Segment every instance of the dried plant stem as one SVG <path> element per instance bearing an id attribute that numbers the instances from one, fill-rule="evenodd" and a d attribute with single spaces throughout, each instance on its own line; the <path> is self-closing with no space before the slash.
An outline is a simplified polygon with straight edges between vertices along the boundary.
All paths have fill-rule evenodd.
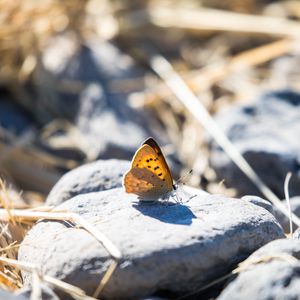
<path id="1" fill-rule="evenodd" d="M 244 70 L 261 64 L 291 52 L 295 47 L 296 41 L 289 39 L 282 39 L 277 41 L 269 43 L 265 45 L 257 47 L 253 49 L 242 52 L 231 58 L 223 64 L 210 65 L 198 71 L 193 72 L 183 75 L 189 84 L 192 89 L 199 92 L 199 91 L 210 88 L 214 84 L 219 81 L 223 79 L 231 73 L 240 72 Z"/>
<path id="2" fill-rule="evenodd" d="M 222 148 L 225 152 L 240 169 L 255 185 L 267 199 L 268 199 L 275 205 L 289 218 L 289 212 L 280 200 L 261 179 L 241 154 L 216 123 L 204 106 L 193 93 L 184 81 L 175 71 L 170 63 L 164 58 L 161 56 L 157 55 L 150 58 L 150 64 L 153 70 L 163 79 L 165 83 L 188 110 L 203 126 L 207 131 Z M 299 228 L 300 224 L 300 220 L 296 215 L 292 214 L 292 220 Z"/>
<path id="3" fill-rule="evenodd" d="M 116 261 L 112 261 L 112 262 L 105 274 L 95 291 L 93 295 L 93 297 L 97 298 L 100 294 L 107 283 L 111 277 L 113 273 L 117 267 L 118 266 L 118 262 Z"/>
<path id="4" fill-rule="evenodd" d="M 273 254 L 267 255 L 257 258 L 249 258 L 240 263 L 237 268 L 236 268 L 229 273 L 212 281 L 211 282 L 192 292 L 178 298 L 176 298 L 176 300 L 180 300 L 189 298 L 191 296 L 201 292 L 217 284 L 222 282 L 227 279 L 235 275 L 247 270 L 251 267 L 257 264 L 271 261 L 272 260 L 276 259 L 284 261 L 292 265 L 295 264 L 299 264 L 298 260 L 293 256 L 288 254 L 282 253 L 280 254 Z"/>
<path id="5" fill-rule="evenodd" d="M 30 300 L 38 300 L 42 299 L 41 279 L 41 278 L 36 271 L 37 270 L 33 270 L 32 275 L 32 291 L 30 296 Z"/>
<path id="6" fill-rule="evenodd" d="M 288 188 L 289 182 L 291 178 L 292 174 L 290 171 L 286 176 L 284 184 L 284 190 L 285 198 L 286 200 L 289 213 L 289 217 L 290 233 L 291 238 L 293 234 L 293 224 L 291 215 L 292 211 L 291 209 L 289 193 Z"/>
<path id="7" fill-rule="evenodd" d="M 34 264 L 20 261 L 3 257 L 0 257 L 0 262 L 7 264 L 32 273 L 37 275 L 40 279 L 48 283 L 53 285 L 54 287 L 63 291 L 69 294 L 76 299 L 83 299 L 90 300 L 95 299 L 95 298 L 87 296 L 83 290 L 77 287 L 65 282 L 47 275 L 45 275 L 39 274 L 38 269 Z M 36 293 L 38 292 L 37 290 Z"/>
<path id="8" fill-rule="evenodd" d="M 21 222 L 22 222 L 22 219 L 29 220 L 33 221 L 42 219 L 55 220 L 67 221 L 74 222 L 81 226 L 96 238 L 105 248 L 111 256 L 117 259 L 121 259 L 121 254 L 117 247 L 103 234 L 98 231 L 93 225 L 77 214 L 73 213 L 63 212 L 43 212 L 23 210 L 10 209 L 9 212 L 5 209 L 0 209 L 0 221 L 8 221 L 12 218 Z"/>
<path id="9" fill-rule="evenodd" d="M 18 220 L 19 222 L 31 220 L 31 221 L 43 219 L 52 220 L 56 220 L 67 221 L 75 223 L 83 228 L 96 238 L 102 245 L 112 257 L 114 259 L 106 272 L 104 276 L 101 280 L 94 294 L 96 298 L 110 279 L 118 264 L 118 261 L 121 259 L 122 255 L 120 251 L 105 235 L 95 228 L 95 226 L 89 222 L 79 215 L 74 213 L 62 212 L 43 212 L 10 209 L 9 212 L 5 209 L 0 209 L 0 221 L 8 221 L 11 219 Z"/>
<path id="10" fill-rule="evenodd" d="M 186 83 L 192 91 L 199 92 L 207 90 L 214 84 L 222 80 L 227 76 L 233 73 L 242 71 L 248 68 L 250 68 L 266 62 L 291 52 L 295 47 L 295 41 L 290 39 L 282 39 L 277 41 L 242 52 L 230 58 L 222 63 L 220 63 L 209 65 L 199 70 L 187 72 L 181 74 Z M 152 88 L 149 88 L 146 94 L 146 99 L 149 101 L 159 98 L 166 98 L 171 95 L 171 91 L 162 83 Z"/>
<path id="11" fill-rule="evenodd" d="M 148 16 L 150 16 L 150 21 L 155 25 L 161 27 L 168 27 L 179 28 L 187 30 L 224 31 L 243 33 L 262 34 L 274 36 L 281 36 L 299 38 L 300 36 L 300 26 L 299 22 L 289 20 L 282 18 L 267 16 L 252 15 L 206 8 L 196 9 L 187 9 L 180 7 L 175 8 L 155 6 L 149 9 Z"/>

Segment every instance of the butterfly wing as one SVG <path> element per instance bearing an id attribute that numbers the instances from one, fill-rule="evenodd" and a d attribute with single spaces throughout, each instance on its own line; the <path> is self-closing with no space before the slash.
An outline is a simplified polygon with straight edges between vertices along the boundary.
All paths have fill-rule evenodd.
<path id="1" fill-rule="evenodd" d="M 158 159 L 160 162 L 162 166 L 163 170 L 165 170 L 165 177 L 164 177 L 168 183 L 168 185 L 171 185 L 173 189 L 173 179 L 170 170 L 163 154 L 160 148 L 156 142 L 153 138 L 148 138 L 144 143 L 144 145 L 148 145 L 156 152 Z"/>
<path id="2" fill-rule="evenodd" d="M 158 197 L 164 194 L 173 190 L 173 180 L 169 168 L 161 151 L 159 147 L 155 141 L 151 137 L 138 149 L 132 161 L 131 169 L 125 174 L 124 179 L 124 184 L 126 192 L 136 194 L 144 198 L 152 197 Z"/>

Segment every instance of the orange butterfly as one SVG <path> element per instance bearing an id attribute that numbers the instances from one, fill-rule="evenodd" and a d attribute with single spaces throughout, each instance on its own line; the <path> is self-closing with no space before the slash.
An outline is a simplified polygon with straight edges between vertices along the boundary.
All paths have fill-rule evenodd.
<path id="1" fill-rule="evenodd" d="M 136 152 L 131 163 L 131 168 L 124 176 L 123 183 L 127 193 L 133 193 L 139 196 L 144 200 L 154 200 L 160 198 L 164 198 L 177 188 L 173 183 L 173 179 L 171 173 L 160 148 L 153 138 L 148 138 Z"/>

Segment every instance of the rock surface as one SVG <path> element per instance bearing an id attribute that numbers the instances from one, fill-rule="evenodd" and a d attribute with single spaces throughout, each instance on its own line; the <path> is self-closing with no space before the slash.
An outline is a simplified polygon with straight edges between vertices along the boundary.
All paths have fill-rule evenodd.
<path id="1" fill-rule="evenodd" d="M 290 227 L 289 218 L 288 218 L 275 206 L 274 206 L 268 201 L 257 196 L 252 196 L 248 195 L 243 197 L 242 198 L 242 199 L 254 204 L 260 206 L 264 208 L 274 215 L 286 233 L 290 233 Z M 296 216 L 300 217 L 300 197 L 291 197 L 290 200 L 291 210 Z M 282 200 L 282 203 L 288 208 L 286 200 Z M 298 229 L 294 226 L 293 227 L 293 231 L 294 230 Z"/>
<path id="2" fill-rule="evenodd" d="M 42 282 L 40 285 L 41 293 L 41 299 L 44 300 L 60 300 L 60 299 L 55 293 L 52 288 L 51 288 L 46 284 Z M 31 299 L 31 298 L 33 291 L 31 286 L 26 286 L 25 288 L 21 289 L 18 293 L 18 294 L 20 297 L 24 297 L 24 299 Z M 1 297 L 0 299 L 2 299 Z"/>
<path id="3" fill-rule="evenodd" d="M 264 199 L 257 196 L 248 195 L 241 198 L 241 199 L 249 202 L 253 204 L 261 207 L 265 209 L 271 213 L 273 215 L 275 215 L 275 212 L 272 204 L 268 201 Z"/>
<path id="4" fill-rule="evenodd" d="M 126 194 L 121 187 L 105 191 L 79 195 L 63 203 L 56 209 L 76 212 L 107 236 L 122 252 L 123 256 L 118 267 L 102 293 L 101 298 L 114 299 L 145 297 L 160 291 L 167 291 L 177 294 L 189 292 L 206 284 L 230 271 L 235 264 L 242 260 L 258 248 L 272 240 L 284 237 L 282 229 L 273 216 L 265 209 L 243 200 L 211 195 L 199 190 L 193 198 L 185 195 L 183 204 L 174 205 L 158 202 L 151 204 L 140 203 L 135 195 Z M 66 281 L 82 288 L 89 294 L 93 293 L 109 264 L 109 256 L 102 246 L 88 233 L 84 229 L 70 228 L 67 223 L 44 220 L 35 225 L 25 238 L 19 250 L 19 259 L 34 263 L 42 272 Z M 23 273 L 25 284 L 31 282 L 30 274 Z"/>
<path id="5" fill-rule="evenodd" d="M 88 41 L 80 49 L 76 49 L 68 37 L 54 38 L 44 53 L 44 63 L 54 81 L 65 82 L 78 87 L 75 93 L 72 89 L 65 89 L 63 93 L 59 91 L 47 91 L 51 96 L 54 92 L 55 96 L 47 100 L 48 110 L 57 116 L 70 119 L 74 121 L 83 141 L 81 145 L 89 160 L 114 158 L 125 159 L 130 159 L 141 142 L 150 136 L 159 136 L 164 140 L 168 139 L 162 135 L 161 127 L 155 118 L 151 118 L 144 110 L 138 110 L 130 106 L 128 99 L 129 94 L 143 89 L 143 84 L 141 80 L 142 72 L 135 64 L 133 59 L 121 51 L 112 43 L 95 39 Z M 134 86 L 128 87 L 127 82 L 134 82 Z M 67 50 L 61 52 L 62 48 Z M 53 83 L 54 87 L 59 85 Z"/>
<path id="6" fill-rule="evenodd" d="M 28 300 L 31 298 L 24 296 L 26 295 L 17 295 L 1 289 L 0 292 L 0 299 L 7 300 Z"/>
<path id="7" fill-rule="evenodd" d="M 234 300 L 240 299 L 247 300 L 258 299 L 262 300 L 289 299 L 299 299 L 300 291 L 300 265 L 299 261 L 289 258 L 290 255 L 299 260 L 300 258 L 300 240 L 294 239 L 281 239 L 279 240 L 273 241 L 263 247 L 252 254 L 248 259 L 265 259 L 265 261 L 251 266 L 249 269 L 242 271 L 225 289 L 217 299 L 220 300 Z"/>
<path id="8" fill-rule="evenodd" d="M 106 190 L 122 186 L 123 175 L 130 167 L 130 162 L 128 161 L 110 159 L 112 160 L 101 160 L 78 167 L 67 173 L 55 184 L 48 196 L 46 202 L 47 205 L 58 205 L 71 198 L 77 195 Z"/>
<path id="9" fill-rule="evenodd" d="M 274 210 L 275 216 L 283 228 L 286 233 L 290 232 L 289 221 L 289 219 L 280 211 L 275 207 L 274 206 Z M 297 216 L 300 217 L 300 197 L 298 196 L 299 197 L 294 197 L 290 198 L 291 211 Z M 285 206 L 288 207 L 287 204 L 286 200 L 282 201 Z M 294 225 L 294 230 L 296 229 Z"/>
<path id="10" fill-rule="evenodd" d="M 215 119 L 229 138 L 243 155 L 249 163 L 263 180 L 280 198 L 284 198 L 283 186 L 286 175 L 289 171 L 294 173 L 289 185 L 289 190 L 290 196 L 295 196 L 300 194 L 300 144 L 299 139 L 294 137 L 299 136 L 300 128 L 300 94 L 287 90 L 265 94 L 256 102 L 251 105 L 236 105 L 218 113 Z M 259 195 L 258 191 L 219 147 L 214 144 L 212 149 L 211 162 L 212 166 L 216 171 L 220 179 L 225 179 L 225 183 L 229 186 L 236 188 L 240 195 L 251 194 Z"/>

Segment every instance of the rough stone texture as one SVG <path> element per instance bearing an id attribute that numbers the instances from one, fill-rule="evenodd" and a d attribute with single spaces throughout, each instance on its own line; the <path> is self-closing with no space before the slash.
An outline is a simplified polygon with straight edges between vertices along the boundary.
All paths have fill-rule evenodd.
<path id="1" fill-rule="evenodd" d="M 29 297 L 27 297 L 24 295 L 17 295 L 4 290 L 0 290 L 0 299 L 7 300 L 29 300 Z"/>
<path id="2" fill-rule="evenodd" d="M 275 206 L 274 206 L 268 201 L 257 196 L 252 196 L 249 195 L 242 197 L 242 199 L 248 201 L 253 204 L 260 206 L 266 209 L 275 216 L 278 221 L 286 233 L 290 233 L 290 228 L 289 219 Z M 293 197 L 291 198 L 290 199 L 290 203 L 292 212 L 299 217 L 300 217 L 300 197 Z M 284 200 L 282 202 L 287 208 L 287 202 Z M 294 230 L 297 229 L 294 225 L 293 227 Z"/>
<path id="3" fill-rule="evenodd" d="M 237 263 L 242 260 L 258 248 L 272 240 L 284 237 L 282 229 L 273 216 L 265 209 L 242 200 L 213 195 L 200 191 L 193 197 L 183 196 L 184 203 L 176 205 L 158 202 L 152 204 L 140 203 L 135 195 L 125 193 L 121 187 L 106 191 L 79 195 L 63 203 L 56 209 L 76 212 L 90 222 L 116 244 L 123 254 L 119 266 L 103 292 L 100 298 L 133 298 L 149 296 L 161 290 L 179 294 L 189 292 L 225 274 Z M 82 288 L 90 294 L 95 290 L 101 276 L 108 266 L 108 254 L 93 237 L 84 230 L 72 228 L 62 222 L 42 221 L 35 225 L 25 238 L 19 250 L 19 259 L 34 263 L 43 272 L 71 283 Z M 30 274 L 23 273 L 25 282 L 30 283 Z"/>
<path id="4" fill-rule="evenodd" d="M 40 298 L 43 300 L 60 300 L 60 299 L 55 293 L 52 288 L 50 288 L 47 284 L 43 283 L 40 285 L 42 297 Z M 32 294 L 32 287 L 30 286 L 26 286 L 26 287 L 20 290 L 18 294 L 21 298 L 21 296 L 25 298 L 23 299 L 30 299 L 30 298 Z M 2 299 L 1 297 L 0 299 Z"/>
<path id="5" fill-rule="evenodd" d="M 128 161 L 110 159 L 112 160 L 101 160 L 78 167 L 67 173 L 55 184 L 48 196 L 46 202 L 47 205 L 58 205 L 67 200 L 77 195 L 82 194 L 106 190 L 122 186 L 122 181 L 123 175 L 130 167 L 130 162 Z"/>
<path id="6" fill-rule="evenodd" d="M 284 198 L 283 189 L 284 180 L 286 175 L 289 171 L 293 172 L 293 176 L 290 182 L 289 187 L 290 196 L 295 196 L 300 194 L 300 141 L 297 137 L 300 131 L 300 94 L 288 90 L 265 94 L 257 101 L 251 105 L 236 105 L 220 112 L 215 119 L 229 138 L 243 155 L 258 174 L 264 181 L 280 198 Z M 211 164 L 218 174 L 219 178 L 224 179 L 228 186 L 236 188 L 241 195 L 250 194 L 260 195 L 258 191 L 219 147 L 213 144 L 211 159 Z"/>
<path id="7" fill-rule="evenodd" d="M 251 255 L 251 258 L 258 258 L 266 256 L 272 254 L 288 254 L 295 257 L 295 258 L 300 259 L 300 242 L 296 239 L 278 239 L 278 240 L 270 242 L 256 251 Z"/>
<path id="8" fill-rule="evenodd" d="M 280 211 L 275 207 L 274 208 L 275 216 L 283 228 L 285 232 L 289 232 L 290 230 L 289 223 L 289 219 Z M 296 215 L 299 217 L 300 217 L 300 197 L 293 197 L 291 198 L 290 199 L 291 211 Z M 286 207 L 288 207 L 286 201 L 282 201 Z M 292 228 L 296 229 L 295 226 Z"/>
<path id="9" fill-rule="evenodd" d="M 284 259 L 274 258 L 270 260 L 266 258 L 271 256 L 290 255 L 300 260 L 300 240 L 294 239 L 281 239 L 269 243 L 252 254 L 248 259 L 256 259 L 265 257 L 267 260 L 258 264 L 252 266 L 248 269 L 240 273 L 223 291 L 217 299 L 220 300 L 236 300 L 240 299 L 247 300 L 258 299 L 262 300 L 285 299 L 299 299 L 300 291 L 300 263 L 298 262 L 291 263 Z"/>
<path id="10" fill-rule="evenodd" d="M 268 201 L 264 199 L 257 196 L 248 195 L 241 198 L 241 199 L 249 202 L 253 204 L 261 207 L 265 209 L 271 213 L 273 215 L 275 215 L 275 212 L 272 204 Z"/>

